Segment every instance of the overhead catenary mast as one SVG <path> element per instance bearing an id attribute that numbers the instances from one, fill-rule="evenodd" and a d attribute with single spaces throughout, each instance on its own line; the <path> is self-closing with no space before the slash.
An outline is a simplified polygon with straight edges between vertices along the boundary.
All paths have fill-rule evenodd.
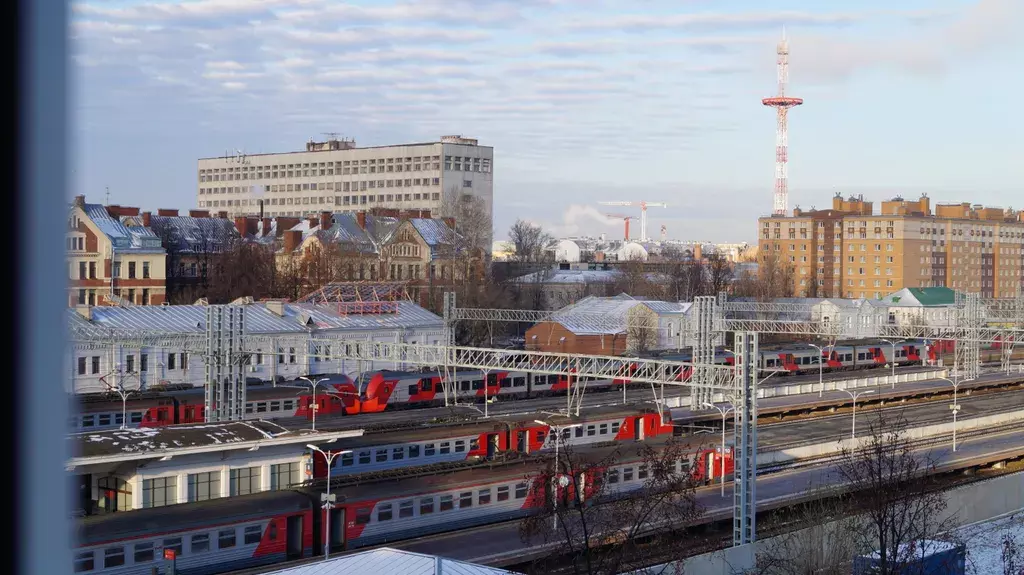
<path id="1" fill-rule="evenodd" d="M 789 49 L 784 30 L 783 36 L 777 47 L 777 96 L 762 99 L 763 105 L 775 108 L 777 112 L 776 157 L 776 165 L 773 204 L 773 215 L 785 215 L 788 208 L 788 175 L 787 171 L 788 153 L 788 137 L 787 120 L 788 110 L 803 103 L 801 98 L 790 97 L 786 95 L 786 87 L 788 83 L 788 63 Z"/>

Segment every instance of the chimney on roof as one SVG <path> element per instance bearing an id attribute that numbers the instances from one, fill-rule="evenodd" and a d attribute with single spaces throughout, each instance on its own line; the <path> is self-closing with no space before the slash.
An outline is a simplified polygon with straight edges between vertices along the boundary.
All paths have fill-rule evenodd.
<path id="1" fill-rule="evenodd" d="M 266 309 L 270 312 L 280 317 L 284 317 L 285 311 L 284 302 L 279 300 L 271 300 L 264 303 Z"/>
<path id="2" fill-rule="evenodd" d="M 421 209 L 420 211 L 419 209 L 419 214 L 417 217 L 425 219 L 430 219 L 431 217 L 431 211 L 428 209 Z"/>
<path id="3" fill-rule="evenodd" d="M 245 237 L 248 235 L 247 230 L 247 218 L 244 216 L 236 216 L 234 219 L 235 230 L 236 229 L 240 236 Z"/>
<path id="4" fill-rule="evenodd" d="M 228 211 L 219 211 L 216 216 L 222 219 L 227 219 L 228 215 Z"/>
<path id="5" fill-rule="evenodd" d="M 283 233 L 284 247 L 285 252 L 292 252 L 298 247 L 302 239 L 302 234 L 301 230 L 288 230 Z"/>
<path id="6" fill-rule="evenodd" d="M 321 211 L 319 218 L 319 225 L 322 230 L 330 229 L 333 225 L 333 216 L 332 212 L 328 211 Z"/>
<path id="7" fill-rule="evenodd" d="M 286 231 L 290 229 L 298 224 L 300 220 L 296 217 L 289 217 L 279 216 L 276 218 L 277 222 L 277 235 L 281 236 L 285 230 Z"/>
<path id="8" fill-rule="evenodd" d="M 272 220 L 268 217 L 263 217 L 261 220 L 262 224 L 261 235 L 265 237 L 270 234 Z"/>
<path id="9" fill-rule="evenodd" d="M 359 211 L 356 215 L 356 219 L 358 224 L 361 229 L 366 230 L 366 211 Z"/>
<path id="10" fill-rule="evenodd" d="M 178 209 L 158 209 L 157 215 L 164 217 L 178 217 Z"/>
<path id="11" fill-rule="evenodd" d="M 73 204 L 75 207 L 84 208 L 85 202 L 85 196 L 83 195 L 76 195 L 74 198 Z"/>
<path id="12" fill-rule="evenodd" d="M 264 202 L 261 198 L 259 201 L 259 217 L 261 220 L 265 217 L 264 206 Z"/>
<path id="13" fill-rule="evenodd" d="M 200 210 L 196 209 L 194 210 L 189 210 L 189 216 L 195 218 L 206 218 L 210 217 L 210 212 L 207 210 Z"/>
<path id="14" fill-rule="evenodd" d="M 92 321 L 92 306 L 84 305 L 76 305 L 75 308 L 76 312 L 82 317 L 88 321 Z"/>
<path id="15" fill-rule="evenodd" d="M 146 211 L 141 214 L 142 218 L 142 225 L 145 227 L 151 227 L 151 216 L 152 216 L 151 212 Z"/>

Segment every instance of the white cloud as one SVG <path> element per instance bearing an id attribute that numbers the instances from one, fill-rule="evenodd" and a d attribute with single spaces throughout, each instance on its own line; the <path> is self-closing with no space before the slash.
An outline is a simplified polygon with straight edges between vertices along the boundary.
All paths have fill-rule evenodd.
<path id="1" fill-rule="evenodd" d="M 230 90 L 244 90 L 248 85 L 242 82 L 230 81 L 232 82 L 225 82 L 220 85 L 225 89 Z"/>
<path id="2" fill-rule="evenodd" d="M 246 67 L 238 62 L 231 60 L 227 60 L 225 61 L 209 61 L 205 63 L 206 68 L 217 70 L 242 70 Z"/>

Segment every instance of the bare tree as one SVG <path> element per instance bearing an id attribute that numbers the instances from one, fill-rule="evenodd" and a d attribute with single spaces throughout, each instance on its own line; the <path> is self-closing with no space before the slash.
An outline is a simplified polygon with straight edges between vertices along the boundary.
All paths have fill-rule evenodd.
<path id="1" fill-rule="evenodd" d="M 658 342 L 658 316 L 644 306 L 636 306 L 627 311 L 627 348 L 631 353 L 642 354 L 656 347 Z"/>
<path id="2" fill-rule="evenodd" d="M 546 250 L 553 241 L 553 237 L 538 226 L 520 219 L 511 226 L 508 237 L 515 252 L 509 256 L 511 260 L 520 263 L 535 263 L 547 260 Z"/>
<path id="3" fill-rule="evenodd" d="M 693 542 L 692 538 L 678 537 L 678 531 L 696 522 L 704 513 L 694 495 L 697 484 L 693 470 L 686 465 L 692 446 L 673 438 L 660 445 L 646 443 L 596 458 L 568 447 L 558 459 L 558 470 L 550 468 L 538 481 L 546 487 L 546 512 L 528 517 L 520 525 L 520 536 L 527 542 L 558 543 L 558 551 L 551 557 L 539 560 L 535 566 L 541 572 L 547 571 L 547 565 L 568 561 L 573 573 L 591 575 L 617 574 L 647 567 L 683 556 Z M 628 491 L 621 489 L 622 483 L 642 480 L 642 485 Z M 681 573 L 680 567 L 672 565 L 651 573 Z"/>
<path id="4" fill-rule="evenodd" d="M 633 256 L 617 268 L 616 278 L 613 284 L 613 290 L 617 293 L 625 293 L 631 296 L 655 299 L 663 299 L 666 295 L 666 284 L 657 280 L 657 276 L 650 272 L 646 263 L 641 257 Z"/>
<path id="5" fill-rule="evenodd" d="M 719 253 L 713 253 L 706 257 L 706 277 L 707 289 L 705 295 L 716 295 L 720 292 L 728 289 L 735 278 L 735 273 L 733 265 L 726 257 Z"/>
<path id="6" fill-rule="evenodd" d="M 875 550 L 878 555 L 878 575 L 897 575 L 905 573 L 906 566 L 921 552 L 920 542 L 936 538 L 938 534 L 951 533 L 956 516 L 945 513 L 946 501 L 934 476 L 935 464 L 929 453 L 916 451 L 907 435 L 907 421 L 902 414 L 890 415 L 879 409 L 871 416 L 867 436 L 858 447 L 843 448 L 836 468 L 837 474 L 848 492 L 857 497 L 857 507 L 862 514 L 850 536 L 865 550 Z"/>
<path id="7" fill-rule="evenodd" d="M 770 255 L 763 258 L 759 264 L 757 274 L 745 273 L 740 277 L 735 290 L 736 295 L 755 298 L 760 302 L 782 297 L 792 297 L 794 292 L 795 271 L 793 266 L 776 255 Z"/>
<path id="8" fill-rule="evenodd" d="M 469 194 L 462 194 L 457 186 L 452 186 L 442 196 L 439 211 L 440 217 L 453 220 L 454 228 L 460 243 L 459 247 L 468 252 L 476 250 L 488 251 L 490 239 L 493 235 L 491 214 L 482 198 Z"/>
<path id="9" fill-rule="evenodd" d="M 280 296 L 288 283 L 283 275 L 276 269 L 273 248 L 267 245 L 236 238 L 221 256 L 210 278 L 210 287 L 203 293 L 210 303 L 226 303 L 243 296 L 251 296 L 256 299 Z"/>

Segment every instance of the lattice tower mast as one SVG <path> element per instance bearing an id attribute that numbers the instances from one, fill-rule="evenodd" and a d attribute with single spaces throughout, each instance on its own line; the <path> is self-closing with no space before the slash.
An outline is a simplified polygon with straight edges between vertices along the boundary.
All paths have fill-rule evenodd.
<path id="1" fill-rule="evenodd" d="M 786 87 L 788 83 L 788 70 L 789 48 L 784 32 L 783 37 L 777 46 L 777 96 L 761 100 L 763 105 L 775 108 L 777 112 L 776 157 L 776 167 L 773 202 L 773 215 L 785 215 L 788 207 L 788 174 L 787 170 L 788 154 L 788 135 L 787 120 L 788 110 L 803 103 L 803 99 L 786 96 Z"/>

